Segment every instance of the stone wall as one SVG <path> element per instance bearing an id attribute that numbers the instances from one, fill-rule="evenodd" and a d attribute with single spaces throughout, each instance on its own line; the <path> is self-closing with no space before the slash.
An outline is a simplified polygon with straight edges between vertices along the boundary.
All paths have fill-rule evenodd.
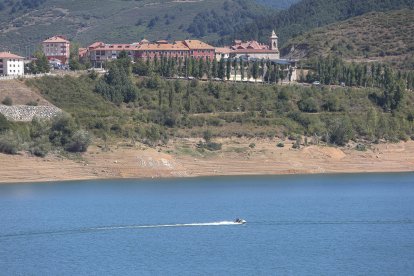
<path id="1" fill-rule="evenodd" d="M 8 120 L 15 121 L 30 121 L 36 117 L 40 119 L 50 119 L 62 112 L 59 108 L 52 106 L 36 106 L 18 105 L 12 106 L 0 105 L 0 113 L 4 115 Z"/>

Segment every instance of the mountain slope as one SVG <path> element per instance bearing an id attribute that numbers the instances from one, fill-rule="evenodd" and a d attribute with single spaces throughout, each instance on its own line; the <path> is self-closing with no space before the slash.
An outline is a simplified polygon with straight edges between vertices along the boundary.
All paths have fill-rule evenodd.
<path id="1" fill-rule="evenodd" d="M 292 39 L 288 43 L 281 53 L 293 58 L 307 58 L 317 56 L 337 55 L 346 59 L 359 60 L 373 60 L 384 61 L 396 64 L 400 67 L 414 69 L 414 10 L 405 9 L 396 11 L 384 12 L 373 12 L 344 21 L 313 30 L 305 34 Z"/>
<path id="2" fill-rule="evenodd" d="M 367 0 L 363 1 L 347 0 L 303 0 L 286 10 L 257 18 L 254 23 L 248 23 L 240 27 L 229 37 L 227 37 L 227 41 L 237 38 L 249 39 L 254 38 L 262 41 L 266 41 L 268 36 L 272 29 L 276 29 L 280 39 L 281 44 L 285 43 L 288 39 L 304 33 L 314 28 L 323 26 L 374 11 L 386 11 L 407 8 L 414 8 L 414 1 L 410 0 Z"/>
<path id="3" fill-rule="evenodd" d="M 300 1 L 301 0 L 255 0 L 260 4 L 278 9 L 286 9 L 290 7 L 291 5 L 296 3 Z"/>
<path id="4" fill-rule="evenodd" d="M 188 30 L 195 16 L 202 11 L 212 11 L 220 17 L 234 18 L 238 14 L 247 13 L 246 9 L 262 14 L 266 9 L 252 0 L 141 0 L 4 0 L 0 0 L 0 50 L 6 49 L 23 54 L 34 49 L 39 42 L 52 35 L 63 34 L 73 40 L 78 41 L 85 45 L 98 40 L 110 42 L 131 42 L 138 41 L 145 37 L 149 39 L 183 39 L 193 36 Z M 210 40 L 219 38 L 218 31 L 206 34 L 205 40 Z M 245 16 L 242 22 L 251 22 L 253 18 Z"/>

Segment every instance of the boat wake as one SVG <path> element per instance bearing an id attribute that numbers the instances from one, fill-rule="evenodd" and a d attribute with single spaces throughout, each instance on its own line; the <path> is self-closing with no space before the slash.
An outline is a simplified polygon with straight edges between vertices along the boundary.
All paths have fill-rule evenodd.
<path id="1" fill-rule="evenodd" d="M 233 221 L 221 221 L 219 222 L 198 223 L 178 224 L 172 224 L 152 225 L 139 225 L 119 226 L 110 226 L 104 227 L 90 228 L 90 230 L 108 230 L 123 229 L 127 229 L 148 228 L 154 228 L 175 227 L 185 227 L 216 226 L 217 226 L 240 225 L 241 224 Z"/>
<path id="2" fill-rule="evenodd" d="M 223 226 L 240 225 L 242 224 L 237 222 L 231 221 L 220 221 L 218 222 L 197 223 L 177 224 L 170 224 L 148 225 L 136 225 L 114 226 L 106 226 L 98 227 L 84 228 L 68 230 L 42 231 L 36 232 L 16 233 L 10 234 L 0 235 L 0 238 L 15 237 L 33 236 L 42 235 L 65 234 L 70 234 L 85 233 L 99 231 L 105 231 L 125 229 L 131 229 L 152 228 L 156 228 L 179 227 L 191 227 L 214 226 Z"/>

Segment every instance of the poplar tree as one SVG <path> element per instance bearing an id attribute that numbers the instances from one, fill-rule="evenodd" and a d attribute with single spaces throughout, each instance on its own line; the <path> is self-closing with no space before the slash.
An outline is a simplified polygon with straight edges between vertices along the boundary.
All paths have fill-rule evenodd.
<path id="1" fill-rule="evenodd" d="M 245 67 L 244 62 L 242 58 L 240 58 L 240 68 L 241 80 L 243 81 L 245 77 Z"/>
<path id="2" fill-rule="evenodd" d="M 212 63 L 212 68 L 211 72 L 212 78 L 217 78 L 218 76 L 218 63 L 216 58 L 215 57 Z"/>
<path id="3" fill-rule="evenodd" d="M 231 59 L 227 59 L 226 66 L 226 79 L 228 80 L 230 79 L 231 71 Z"/>
<path id="4" fill-rule="evenodd" d="M 218 78 L 222 79 L 223 81 L 225 77 L 225 63 L 224 59 L 221 59 L 219 64 L 218 73 Z"/>
<path id="5" fill-rule="evenodd" d="M 236 81 L 236 77 L 238 68 L 238 62 L 236 58 L 234 58 L 233 61 L 234 79 L 234 81 Z"/>

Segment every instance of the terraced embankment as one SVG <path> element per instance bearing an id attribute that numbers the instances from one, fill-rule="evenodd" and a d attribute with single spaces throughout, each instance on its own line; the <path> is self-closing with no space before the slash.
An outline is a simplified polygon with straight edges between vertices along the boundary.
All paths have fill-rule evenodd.
<path id="1" fill-rule="evenodd" d="M 25 85 L 22 81 L 16 80 L 2 80 L 0 83 L 0 101 L 2 101 L 8 97 L 12 100 L 13 106 L 8 106 L 0 104 L 0 113 L 4 115 L 8 119 L 12 121 L 30 121 L 36 117 L 42 119 L 50 119 L 63 111 L 56 107 L 46 100 L 40 95 Z M 36 106 L 32 105 L 36 104 Z"/>

